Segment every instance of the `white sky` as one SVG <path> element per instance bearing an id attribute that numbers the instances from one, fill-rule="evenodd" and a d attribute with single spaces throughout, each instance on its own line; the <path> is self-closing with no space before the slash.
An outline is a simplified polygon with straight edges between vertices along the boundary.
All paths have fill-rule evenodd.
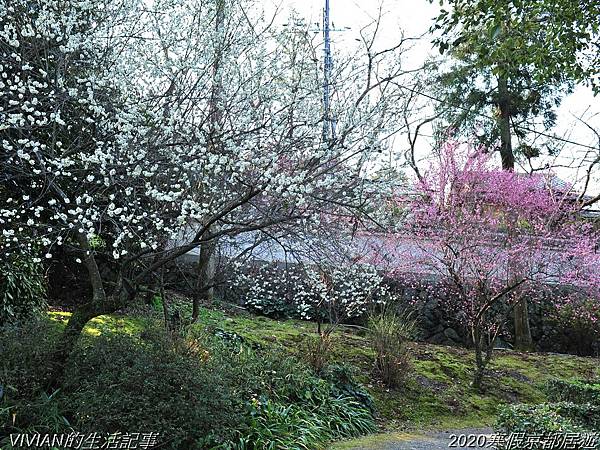
<path id="1" fill-rule="evenodd" d="M 378 0 L 330 0 L 331 20 L 336 28 L 351 27 L 348 31 L 332 33 L 334 51 L 341 51 L 359 36 L 359 30 L 373 21 L 381 6 L 385 14 L 380 30 L 381 45 L 396 42 L 402 29 L 406 36 L 418 36 L 426 33 L 439 11 L 439 2 L 436 0 L 432 3 L 426 0 L 383 0 L 383 4 Z M 574 118 L 583 115 L 593 127 L 600 131 L 600 96 L 594 97 L 590 89 L 582 86 L 576 88 L 575 92 L 566 98 L 559 109 L 557 126 L 549 132 L 579 143 L 594 146 L 598 146 L 597 137 L 585 126 Z M 269 12 L 276 4 L 281 7 L 280 21 L 284 22 L 287 17 L 286 10 L 293 8 L 310 23 L 322 23 L 322 16 L 325 0 L 265 0 L 265 7 Z M 438 51 L 432 48 L 430 38 L 426 37 L 407 54 L 406 67 L 417 67 L 424 62 L 428 55 Z M 570 163 L 574 156 L 580 158 L 588 149 L 567 144 L 560 156 L 553 164 L 565 165 Z M 560 176 L 571 182 L 575 181 L 584 174 L 566 169 L 555 169 Z M 600 168 L 597 168 L 596 180 L 590 193 L 600 192 Z M 404 141 L 400 135 L 399 140 Z"/>

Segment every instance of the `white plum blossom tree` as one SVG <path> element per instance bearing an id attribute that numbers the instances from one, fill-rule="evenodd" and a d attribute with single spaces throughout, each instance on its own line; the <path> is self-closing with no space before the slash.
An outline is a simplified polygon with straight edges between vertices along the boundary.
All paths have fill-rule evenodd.
<path id="1" fill-rule="evenodd" d="M 322 109 L 317 48 L 308 32 L 291 33 L 279 30 L 250 1 L 224 0 L 157 0 L 151 3 L 135 0 L 1 0 L 0 5 L 0 199 L 1 255 L 36 250 L 49 259 L 56 248 L 62 247 L 76 260 L 85 263 L 93 296 L 83 299 L 72 315 L 54 355 L 57 379 L 84 325 L 95 316 L 116 311 L 131 301 L 156 271 L 185 253 L 220 237 L 258 230 L 280 235 L 293 226 L 317 227 L 323 215 L 334 210 L 355 211 L 365 202 L 356 195 L 363 165 L 394 122 L 386 109 L 401 92 L 393 82 L 402 74 L 398 56 L 401 45 L 387 52 L 375 52 L 371 39 L 366 52 L 355 56 L 353 64 L 340 64 L 332 84 L 345 113 L 338 115 L 336 138 L 322 142 Z"/>

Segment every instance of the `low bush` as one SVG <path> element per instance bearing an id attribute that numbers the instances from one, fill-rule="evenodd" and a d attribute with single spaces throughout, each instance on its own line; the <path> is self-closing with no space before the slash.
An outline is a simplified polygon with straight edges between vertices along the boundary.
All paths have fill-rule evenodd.
<path id="1" fill-rule="evenodd" d="M 600 421 L 600 407 L 588 404 L 581 405 L 570 402 L 560 402 L 556 403 L 546 403 L 538 405 L 511 405 L 502 408 L 497 419 L 496 428 L 507 435 L 518 436 L 548 436 L 548 440 L 535 444 L 528 442 L 525 447 L 510 445 L 511 449 L 527 448 L 532 450 L 545 449 L 560 449 L 565 448 L 564 443 L 557 439 L 555 443 L 551 445 L 551 436 L 565 436 L 569 433 L 578 433 L 580 438 L 591 438 L 594 442 L 588 442 L 585 447 L 581 446 L 572 446 L 568 448 L 576 449 L 583 448 L 600 449 L 600 441 L 594 431 L 599 429 Z M 500 449 L 505 448 L 500 445 Z"/>
<path id="2" fill-rule="evenodd" d="M 54 347 L 59 331 L 55 325 L 40 318 L 28 321 L 27 326 L 8 325 L 0 329 L 0 385 L 4 386 L 4 401 L 8 398 L 19 400 L 24 399 L 37 399 L 39 394 L 43 390 L 49 371 L 49 362 L 46 357 Z"/>
<path id="3" fill-rule="evenodd" d="M 545 389 L 551 403 L 546 403 L 538 405 L 513 405 L 502 408 L 497 421 L 497 428 L 507 433 L 524 433 L 528 435 L 546 435 L 554 433 L 586 433 L 591 436 L 591 432 L 600 429 L 600 385 L 582 380 L 562 380 L 554 379 L 547 383 Z M 596 435 L 591 445 L 584 448 L 600 448 L 600 441 Z M 542 448 L 563 448 L 561 443 L 557 441 L 556 446 L 550 447 L 541 445 L 527 448 L 537 449 Z"/>
<path id="4" fill-rule="evenodd" d="M 550 404 L 558 414 L 564 417 L 569 418 L 572 422 L 589 430 L 600 430 L 600 406 L 588 404 L 578 404 L 570 402 L 559 402 Z"/>
<path id="5" fill-rule="evenodd" d="M 57 328 L 41 322 L 33 327 L 8 327 L 0 332 L 0 358 L 3 362 L 0 381 L 5 391 L 0 403 L 0 422 L 6 433 L 38 431 L 65 432 L 72 429 L 82 433 L 159 432 L 161 449 L 199 448 L 243 449 L 290 448 L 320 449 L 331 439 L 356 436 L 375 430 L 369 397 L 346 369 L 333 367 L 320 377 L 302 362 L 280 353 L 254 350 L 237 340 L 226 340 L 208 333 L 190 333 L 175 341 L 158 326 L 148 328 L 139 337 L 108 332 L 98 337 L 84 337 L 69 360 L 62 389 L 49 396 L 44 393 L 44 381 L 48 363 L 46 359 L 56 340 Z M 0 436 L 0 447 L 8 448 L 7 435 Z"/>
<path id="6" fill-rule="evenodd" d="M 539 435 L 556 432 L 566 433 L 567 432 L 580 432 L 584 429 L 577 425 L 570 419 L 559 414 L 553 404 L 527 405 L 519 404 L 521 405 L 510 405 L 502 408 L 498 416 L 497 423 L 497 428 L 507 433 L 524 433 L 528 435 Z"/>
<path id="7" fill-rule="evenodd" d="M 142 342 L 134 338 L 117 334 L 97 337 L 93 344 L 80 349 L 74 357 L 65 377 L 64 394 L 62 398 L 64 408 L 71 416 L 79 431 L 113 433 L 118 431 L 141 432 L 158 432 L 164 443 L 171 448 L 191 448 L 191 444 L 217 442 L 230 437 L 229 433 L 243 418 L 238 407 L 239 402 L 218 363 L 210 358 L 210 351 L 198 345 L 178 346 L 176 351 L 164 343 L 165 338 Z"/>
<path id="8" fill-rule="evenodd" d="M 331 384 L 334 395 L 338 397 L 349 397 L 353 399 L 364 407 L 373 412 L 375 411 L 374 399 L 364 386 L 356 380 L 355 369 L 350 366 L 338 364 L 327 365 L 320 375 Z"/>
<path id="9" fill-rule="evenodd" d="M 600 406 L 600 384 L 589 382 L 582 380 L 563 380 L 555 379 L 549 381 L 546 385 L 546 390 L 548 397 L 551 402 L 570 402 L 580 404 L 589 403 L 595 405 Z"/>
<path id="10" fill-rule="evenodd" d="M 10 449 L 8 439 L 9 433 L 57 433 L 71 431 L 71 426 L 58 400 L 62 393 L 60 391 L 53 395 L 48 395 L 44 390 L 50 365 L 47 356 L 54 346 L 58 333 L 56 327 L 43 320 L 35 319 L 27 322 L 27 326 L 8 325 L 0 330 L 0 448 Z"/>
<path id="11" fill-rule="evenodd" d="M 368 323 L 371 344 L 376 355 L 375 360 L 375 368 L 385 384 L 391 387 L 396 387 L 402 384 L 409 371 L 410 361 L 410 355 L 407 346 L 407 342 L 415 334 L 415 322 L 408 313 L 396 314 L 388 312 L 384 312 L 377 315 L 371 316 Z"/>
<path id="12" fill-rule="evenodd" d="M 42 265 L 31 256 L 26 254 L 18 256 L 14 256 L 4 259 L 0 259 L 0 326 L 26 320 L 42 309 L 45 304 L 45 298 L 46 288 Z"/>

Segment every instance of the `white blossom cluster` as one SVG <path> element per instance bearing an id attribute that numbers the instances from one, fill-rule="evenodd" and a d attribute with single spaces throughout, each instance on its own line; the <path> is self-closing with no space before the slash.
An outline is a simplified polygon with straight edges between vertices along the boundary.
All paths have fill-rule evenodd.
<path id="1" fill-rule="evenodd" d="M 349 264 L 346 266 L 319 268 L 313 266 L 304 268 L 278 270 L 271 266 L 264 266 L 253 272 L 246 271 L 238 273 L 237 284 L 245 287 L 245 305 L 269 315 L 296 315 L 303 319 L 310 320 L 319 317 L 335 323 L 360 316 L 366 313 L 369 307 L 384 302 L 389 290 L 383 282 L 383 278 L 371 264 Z"/>
<path id="2" fill-rule="evenodd" d="M 56 246 L 80 247 L 82 235 L 90 242 L 99 236 L 107 245 L 90 250 L 120 263 L 163 253 L 165 243 L 180 239 L 182 227 L 215 223 L 222 234 L 232 234 L 288 221 L 316 229 L 333 204 L 349 209 L 362 203 L 355 190 L 358 176 L 371 148 L 367 143 L 387 133 L 392 120 L 385 110 L 392 100 L 363 84 L 370 78 L 362 66 L 342 65 L 335 75 L 339 91 L 338 116 L 339 142 L 325 143 L 321 140 L 322 118 L 320 69 L 312 57 L 318 47 L 306 34 L 278 30 L 242 1 L 226 0 L 220 12 L 217 2 L 190 0 L 121 1 L 99 0 L 14 0 L 0 5 L 0 252 L 42 249 L 42 255 L 51 259 Z"/>

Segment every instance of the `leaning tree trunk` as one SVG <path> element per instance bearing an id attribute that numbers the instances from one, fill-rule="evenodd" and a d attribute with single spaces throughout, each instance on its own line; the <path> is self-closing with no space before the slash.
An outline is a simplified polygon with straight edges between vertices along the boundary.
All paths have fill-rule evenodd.
<path id="1" fill-rule="evenodd" d="M 510 124 L 511 116 L 511 108 L 510 93 L 508 89 L 508 81 L 506 75 L 501 75 L 498 80 L 498 104 L 500 111 L 499 126 L 500 130 L 501 144 L 500 150 L 503 170 L 514 171 L 515 159 L 512 147 L 511 128 Z M 533 345 L 529 323 L 527 299 L 521 297 L 514 306 L 514 327 L 515 333 L 514 348 L 523 351 L 530 351 Z"/>
<path id="2" fill-rule="evenodd" d="M 127 302 L 123 300 L 123 294 L 117 298 L 109 297 L 105 301 L 99 302 L 94 300 L 79 306 L 74 310 L 65 327 L 51 355 L 51 369 L 49 377 L 49 387 L 53 389 L 59 388 L 62 383 L 64 372 L 69 359 L 74 351 L 80 336 L 84 328 L 89 321 L 98 316 L 112 313 L 118 310 Z"/>
<path id="3" fill-rule="evenodd" d="M 81 334 L 86 324 L 95 317 L 115 312 L 127 303 L 134 294 L 132 290 L 126 288 L 125 284 L 121 283 L 120 288 L 115 290 L 114 294 L 110 296 L 106 295 L 102 278 L 93 253 L 90 248 L 86 235 L 78 234 L 76 238 L 85 255 L 84 260 L 90 279 L 93 295 L 91 300 L 75 308 L 51 355 L 50 368 L 48 383 L 49 389 L 56 389 L 62 384 L 64 372 L 68 361 L 74 350 Z"/>

